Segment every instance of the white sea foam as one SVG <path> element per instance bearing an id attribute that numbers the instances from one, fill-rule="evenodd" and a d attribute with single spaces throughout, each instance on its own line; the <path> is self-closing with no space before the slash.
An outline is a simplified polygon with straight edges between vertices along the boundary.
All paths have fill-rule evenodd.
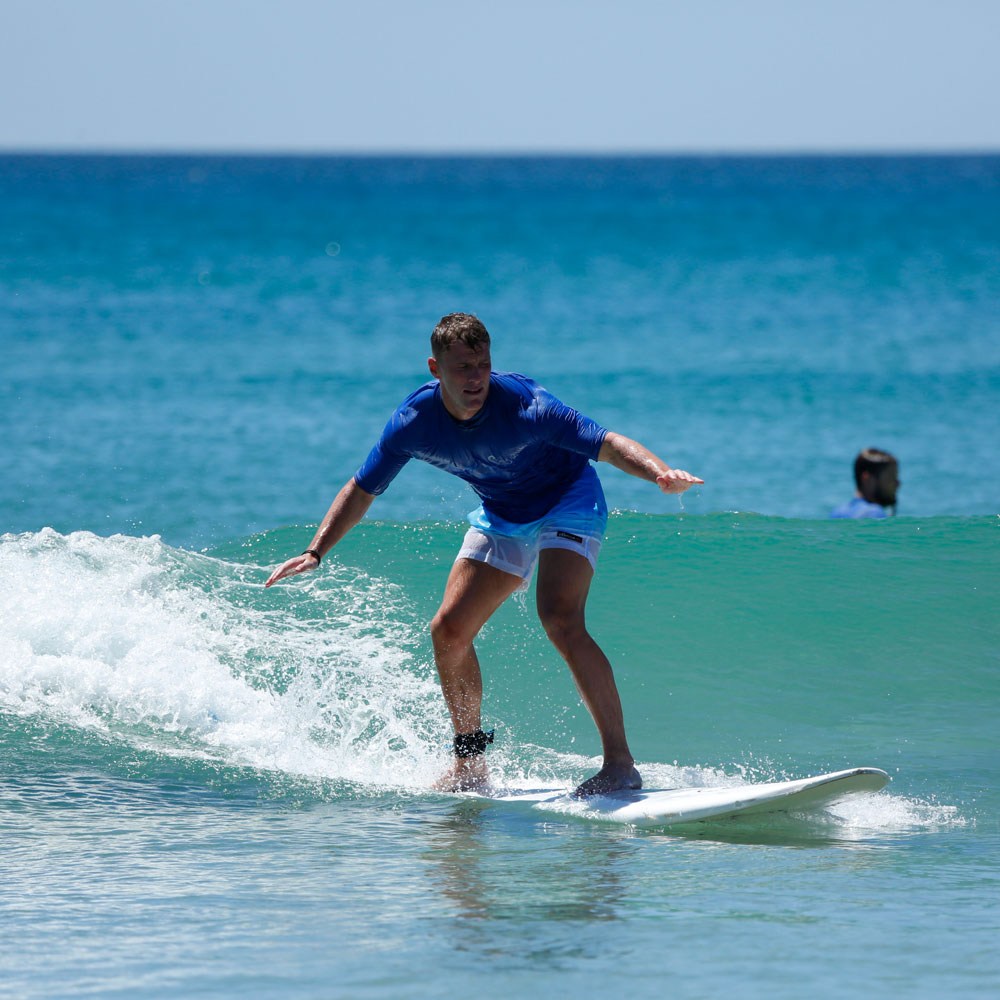
<path id="1" fill-rule="evenodd" d="M 0 537 L 0 702 L 5 710 L 106 731 L 141 745 L 168 735 L 183 753 L 297 775 L 401 787 L 425 787 L 440 766 L 440 748 L 449 730 L 435 679 L 412 653 L 417 630 L 399 610 L 403 599 L 388 583 L 339 567 L 310 580 L 264 592 L 264 571 L 170 548 L 158 538 L 100 537 L 84 531 L 65 536 L 48 529 L 37 534 Z"/>

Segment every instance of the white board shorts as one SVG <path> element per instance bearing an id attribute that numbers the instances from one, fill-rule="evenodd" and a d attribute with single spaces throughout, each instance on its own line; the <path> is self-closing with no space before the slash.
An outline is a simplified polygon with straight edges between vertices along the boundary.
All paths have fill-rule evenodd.
<path id="1" fill-rule="evenodd" d="M 593 467 L 589 465 L 557 503 L 540 519 L 526 523 L 510 522 L 486 511 L 481 506 L 468 515 L 470 526 L 455 560 L 464 558 L 476 560 L 521 578 L 517 591 L 522 592 L 527 590 L 541 550 L 551 548 L 563 549 L 576 552 L 585 557 L 595 571 L 607 523 L 607 508 L 600 482 Z"/>

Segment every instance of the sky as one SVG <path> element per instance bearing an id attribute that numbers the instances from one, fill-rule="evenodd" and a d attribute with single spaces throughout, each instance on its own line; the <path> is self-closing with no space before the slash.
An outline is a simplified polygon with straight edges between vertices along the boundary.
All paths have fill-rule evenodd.
<path id="1" fill-rule="evenodd" d="M 0 0 L 0 150 L 330 152 L 799 152 L 1000 150 L 1000 2 L 996 0 L 682 0 L 511 0 L 489 3 L 472 0 L 273 0 Z"/>

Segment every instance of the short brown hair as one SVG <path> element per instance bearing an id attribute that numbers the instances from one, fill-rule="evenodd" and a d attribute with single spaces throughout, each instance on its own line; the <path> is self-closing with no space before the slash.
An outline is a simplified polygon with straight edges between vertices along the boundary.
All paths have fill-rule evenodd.
<path id="1" fill-rule="evenodd" d="M 857 455 L 854 465 L 854 471 L 856 486 L 860 489 L 863 472 L 868 472 L 877 476 L 886 468 L 891 465 L 898 465 L 896 457 L 890 453 L 876 448 L 867 448 Z"/>
<path id="2" fill-rule="evenodd" d="M 490 346 L 490 336 L 483 323 L 474 314 L 460 313 L 453 313 L 445 316 L 438 322 L 431 336 L 431 350 L 436 359 L 455 342 L 460 342 L 477 352 Z"/>

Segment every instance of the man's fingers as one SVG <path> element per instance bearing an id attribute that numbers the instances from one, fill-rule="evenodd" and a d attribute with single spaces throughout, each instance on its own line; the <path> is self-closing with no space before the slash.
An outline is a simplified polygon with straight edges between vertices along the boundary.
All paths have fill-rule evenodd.
<path id="1" fill-rule="evenodd" d="M 683 470 L 675 469 L 667 474 L 667 478 L 679 479 L 697 484 L 703 484 L 705 481 Z"/>
<path id="2" fill-rule="evenodd" d="M 318 564 L 312 555 L 301 555 L 288 560 L 274 571 L 265 583 L 265 588 L 269 587 L 274 583 L 288 576 L 297 574 L 313 568 Z"/>
<path id="3" fill-rule="evenodd" d="M 704 484 L 703 480 L 679 469 L 673 469 L 662 476 L 658 477 L 657 482 L 663 492 L 670 493 L 676 493 L 683 492 L 693 485 Z"/>
<path id="4" fill-rule="evenodd" d="M 672 469 L 667 473 L 660 477 L 658 477 L 658 481 L 680 481 L 698 484 L 703 484 L 704 480 L 694 476 L 686 471 L 678 469 Z"/>
<path id="5" fill-rule="evenodd" d="M 298 565 L 301 561 L 301 557 L 296 557 L 295 559 L 289 560 L 273 572 L 271 576 L 265 585 L 266 587 L 288 576 L 293 575 L 301 571 L 302 567 Z"/>

